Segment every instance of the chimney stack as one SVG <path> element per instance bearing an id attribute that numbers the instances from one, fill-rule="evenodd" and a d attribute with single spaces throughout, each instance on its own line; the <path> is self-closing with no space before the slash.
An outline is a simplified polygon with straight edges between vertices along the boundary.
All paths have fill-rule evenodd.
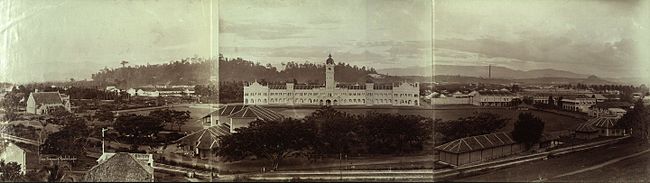
<path id="1" fill-rule="evenodd" d="M 488 73 L 489 71 L 488 75 L 489 73 L 488 79 L 491 79 L 491 65 L 489 65 L 489 68 L 488 71 L 489 69 Z"/>

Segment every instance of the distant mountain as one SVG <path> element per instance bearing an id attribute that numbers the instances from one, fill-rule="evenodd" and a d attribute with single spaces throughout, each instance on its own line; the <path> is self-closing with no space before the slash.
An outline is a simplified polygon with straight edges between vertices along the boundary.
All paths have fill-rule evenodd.
<path id="1" fill-rule="evenodd" d="M 606 80 L 628 85 L 633 85 L 638 86 L 643 84 L 648 85 L 650 85 L 650 80 L 649 78 L 635 77 L 625 77 L 621 78 L 606 78 Z"/>
<path id="2" fill-rule="evenodd" d="M 573 72 L 551 69 L 541 69 L 525 71 L 512 69 L 500 66 L 492 66 L 491 73 L 492 78 L 509 79 L 519 79 L 536 78 L 551 77 L 574 78 L 587 78 L 588 75 L 573 73 Z M 435 75 L 449 75 L 451 76 L 456 75 L 474 77 L 481 77 L 488 78 L 488 66 L 467 66 L 445 65 L 435 65 Z M 379 73 L 398 76 L 430 76 L 432 68 L 431 66 L 423 66 L 417 67 L 382 69 L 376 71 Z"/>
<path id="3" fill-rule="evenodd" d="M 382 74 L 396 76 L 431 76 L 432 74 L 432 66 L 410 66 L 412 67 L 398 68 L 381 69 L 377 70 L 377 72 Z"/>
<path id="4" fill-rule="evenodd" d="M 618 84 L 618 83 L 605 80 L 594 76 L 590 76 L 585 78 L 576 78 L 554 77 L 526 78 L 527 79 L 502 79 L 498 78 L 494 79 L 488 79 L 483 77 L 461 76 L 437 75 L 434 77 L 434 81 L 440 83 L 480 83 L 503 84 L 519 83 L 528 84 L 578 84 L 578 83 L 590 85 Z"/>

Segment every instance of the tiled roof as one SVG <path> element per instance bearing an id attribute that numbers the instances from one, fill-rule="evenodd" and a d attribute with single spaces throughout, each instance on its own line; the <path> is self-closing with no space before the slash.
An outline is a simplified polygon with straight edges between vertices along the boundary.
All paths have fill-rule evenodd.
<path id="1" fill-rule="evenodd" d="M 612 117 L 599 117 L 591 119 L 587 122 L 591 123 L 593 127 L 600 128 L 614 128 L 618 121 L 618 118 Z"/>
<path id="2" fill-rule="evenodd" d="M 498 133 L 493 133 L 475 136 L 467 137 L 455 140 L 436 147 L 437 150 L 449 152 L 454 153 L 462 153 L 475 151 L 490 148 L 501 146 L 514 144 L 516 143 L 513 139 L 509 133 L 503 132 L 496 132 Z"/>
<path id="3" fill-rule="evenodd" d="M 228 105 L 214 112 L 218 113 L 219 116 L 228 116 L 239 111 L 244 108 L 244 105 Z"/>
<path id="4" fill-rule="evenodd" d="M 152 182 L 153 174 L 153 167 L 149 166 L 138 160 L 132 155 L 128 153 L 119 152 L 91 168 L 86 174 L 84 178 L 85 181 L 96 182 Z"/>
<path id="5" fill-rule="evenodd" d="M 589 121 L 582 123 L 578 125 L 575 131 L 578 132 L 597 132 L 598 130 L 593 126 L 593 122 L 592 121 Z"/>
<path id="6" fill-rule="evenodd" d="M 280 120 L 284 118 L 284 116 L 278 113 L 267 108 L 255 105 L 248 105 L 241 110 L 235 113 L 230 115 L 231 118 L 257 118 L 262 120 L 269 121 Z"/>
<path id="7" fill-rule="evenodd" d="M 35 101 L 36 105 L 49 104 L 62 104 L 63 102 L 59 93 L 57 92 L 38 92 L 36 93 L 32 93 L 32 95 Z"/>
<path id="8" fill-rule="evenodd" d="M 217 125 L 219 126 L 214 126 L 194 132 L 182 138 L 177 140 L 176 143 L 179 143 L 188 145 L 192 145 L 200 149 L 208 150 L 216 148 L 218 145 L 218 141 L 220 136 L 224 136 L 230 134 L 230 131 L 228 127 L 221 125 Z"/>

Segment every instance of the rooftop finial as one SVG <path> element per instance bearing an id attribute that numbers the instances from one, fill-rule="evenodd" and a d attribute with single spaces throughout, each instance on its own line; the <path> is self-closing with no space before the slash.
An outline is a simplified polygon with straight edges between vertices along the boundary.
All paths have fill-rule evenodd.
<path id="1" fill-rule="evenodd" d="M 332 57 L 331 54 L 331 52 L 328 57 L 331 58 Z"/>

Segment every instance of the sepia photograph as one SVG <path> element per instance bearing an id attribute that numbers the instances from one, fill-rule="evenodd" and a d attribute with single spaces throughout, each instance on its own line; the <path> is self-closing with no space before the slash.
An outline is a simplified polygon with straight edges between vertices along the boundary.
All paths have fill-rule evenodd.
<path id="1" fill-rule="evenodd" d="M 650 0 L 209 0 L 0 0 L 0 181 L 5 182 L 645 182 L 650 181 L 650 128 Z"/>

